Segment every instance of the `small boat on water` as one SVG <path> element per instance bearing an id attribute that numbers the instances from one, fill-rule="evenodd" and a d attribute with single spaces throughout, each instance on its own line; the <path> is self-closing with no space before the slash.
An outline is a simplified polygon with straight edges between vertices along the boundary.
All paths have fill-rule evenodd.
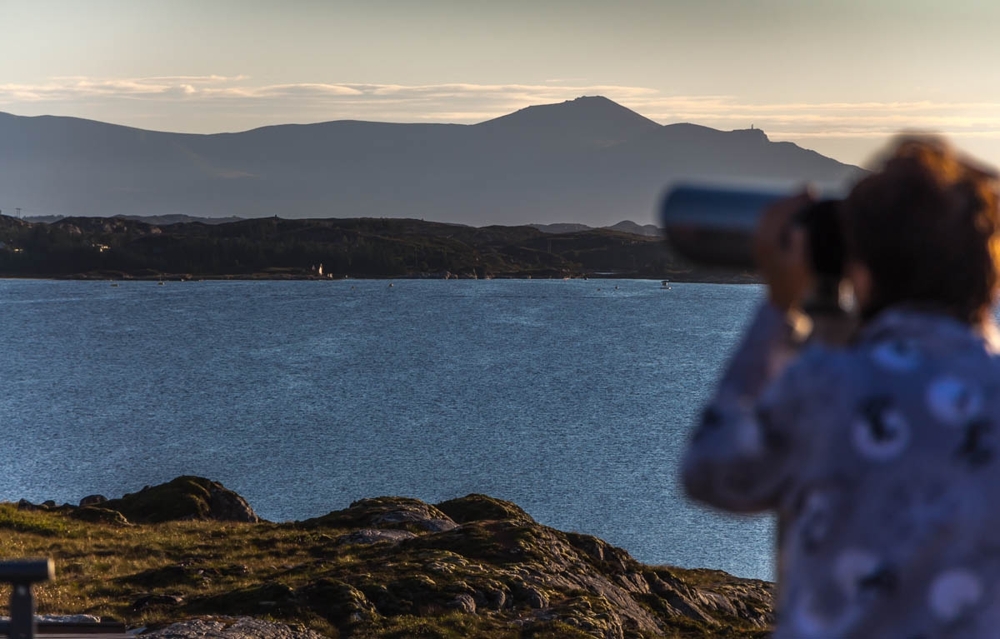
<path id="1" fill-rule="evenodd" d="M 670 282 L 669 280 L 662 280 L 661 285 L 661 289 L 665 290 L 669 290 L 671 289 Z"/>

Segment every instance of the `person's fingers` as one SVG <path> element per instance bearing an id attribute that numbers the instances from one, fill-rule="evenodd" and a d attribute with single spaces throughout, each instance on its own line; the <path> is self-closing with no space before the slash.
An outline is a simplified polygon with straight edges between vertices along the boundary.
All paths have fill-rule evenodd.
<path id="1" fill-rule="evenodd" d="M 788 247 L 788 236 L 796 215 L 805 207 L 813 201 L 812 195 L 807 190 L 801 193 L 781 200 L 768 207 L 762 214 L 754 238 L 754 253 L 758 266 L 762 267 L 766 263 L 777 258 L 777 254 L 786 251 Z"/>
<path id="2" fill-rule="evenodd" d="M 787 309 L 801 302 L 809 287 L 812 277 L 808 248 L 809 242 L 807 229 L 797 223 L 797 216 L 815 200 L 810 192 L 804 192 L 777 202 L 762 214 L 755 239 L 754 246 L 758 268 L 768 288 L 770 301 L 781 309 Z"/>

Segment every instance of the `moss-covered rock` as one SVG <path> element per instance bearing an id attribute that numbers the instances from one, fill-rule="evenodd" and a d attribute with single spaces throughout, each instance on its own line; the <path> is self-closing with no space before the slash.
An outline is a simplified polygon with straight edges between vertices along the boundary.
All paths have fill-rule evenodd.
<path id="1" fill-rule="evenodd" d="M 363 592 L 351 585 L 342 581 L 323 578 L 300 589 L 299 593 L 305 600 L 310 607 L 317 611 L 334 625 L 340 627 L 350 626 L 374 621 L 378 615 L 376 608 L 367 598 Z"/>
<path id="2" fill-rule="evenodd" d="M 70 511 L 69 515 L 75 519 L 87 522 L 118 526 L 127 526 L 129 523 L 123 514 L 118 511 L 106 508 L 93 506 L 85 506 Z"/>
<path id="3" fill-rule="evenodd" d="M 395 497 L 380 497 L 355 501 L 346 509 L 332 512 L 324 516 L 304 521 L 301 525 L 311 527 L 390 529 L 406 530 L 414 533 L 435 532 L 453 529 L 457 524 L 446 514 L 434 506 L 415 499 Z"/>
<path id="4" fill-rule="evenodd" d="M 245 500 L 238 494 L 225 488 L 222 484 L 203 478 L 191 476 L 181 476 L 167 483 L 151 487 L 146 487 L 136 493 L 125 494 L 122 498 L 109 500 L 101 504 L 101 508 L 119 512 L 129 521 L 139 523 L 157 523 L 180 520 L 206 520 L 248 522 L 257 522 L 261 520 Z"/>
<path id="5" fill-rule="evenodd" d="M 522 521 L 533 523 L 534 521 L 527 513 L 514 503 L 479 494 L 471 494 L 464 497 L 456 498 L 434 505 L 454 521 L 460 524 L 476 521 L 493 520 L 505 520 Z"/>

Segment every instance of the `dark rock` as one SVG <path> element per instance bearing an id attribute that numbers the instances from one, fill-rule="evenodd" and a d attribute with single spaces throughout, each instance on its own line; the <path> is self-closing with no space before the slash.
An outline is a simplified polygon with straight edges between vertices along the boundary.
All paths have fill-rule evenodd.
<path id="1" fill-rule="evenodd" d="M 17 502 L 17 510 L 28 511 L 59 512 L 64 513 L 69 512 L 75 508 L 67 503 L 60 506 L 53 500 L 47 500 L 39 504 L 34 504 L 26 499 L 22 499 Z"/>
<path id="2" fill-rule="evenodd" d="M 299 590 L 299 596 L 336 626 L 340 627 L 374 620 L 378 615 L 375 607 L 360 590 L 344 582 L 330 579 L 322 579 Z"/>
<path id="3" fill-rule="evenodd" d="M 471 494 L 464 497 L 453 499 L 436 504 L 437 508 L 457 523 L 462 524 L 474 521 L 493 520 L 510 520 L 534 523 L 533 519 L 524 511 L 514 503 L 479 494 Z"/>
<path id="4" fill-rule="evenodd" d="M 627 636 L 631 637 L 636 629 L 632 627 L 628 619 L 621 616 L 613 603 L 603 596 L 597 596 L 588 595 L 568 598 L 548 612 L 563 623 L 581 630 L 587 635 L 604 639 L 623 639 Z M 626 635 L 626 627 L 631 631 Z"/>
<path id="5" fill-rule="evenodd" d="M 221 521 L 246 522 L 259 522 L 260 518 L 253 510 L 245 499 L 233 491 L 226 489 L 218 482 L 211 482 L 208 487 L 209 493 L 209 519 Z"/>
<path id="6" fill-rule="evenodd" d="M 459 595 L 447 605 L 449 608 L 454 609 L 467 614 L 475 614 L 477 609 L 475 600 L 471 595 L 463 593 Z"/>
<path id="7" fill-rule="evenodd" d="M 293 626 L 246 617 L 235 618 L 225 617 L 208 619 L 195 619 L 175 623 L 158 630 L 143 633 L 141 637 L 152 639 L 323 639 L 322 635 L 309 630 L 304 630 Z"/>
<path id="8" fill-rule="evenodd" d="M 476 521 L 451 530 L 432 535 L 425 535 L 400 543 L 404 548 L 431 548 L 455 552 L 469 558 L 500 565 L 533 562 L 544 563 L 552 558 L 551 544 L 558 540 L 554 530 L 534 524 L 521 523 L 510 521 Z"/>
<path id="9" fill-rule="evenodd" d="M 477 605 L 499 611 L 505 608 L 509 600 L 508 592 L 503 588 L 499 588 L 494 590 L 488 590 L 478 594 L 481 596 L 477 599 Z"/>
<path id="10" fill-rule="evenodd" d="M 549 607 L 549 599 L 541 592 L 534 588 L 526 588 L 524 597 L 526 601 L 531 608 L 540 609 Z"/>
<path id="11" fill-rule="evenodd" d="M 389 542 L 394 543 L 399 541 L 416 537 L 417 535 L 405 530 L 393 530 L 361 529 L 337 538 L 337 543 L 352 544 L 370 544 L 382 542 Z"/>
<path id="12" fill-rule="evenodd" d="M 245 565 L 241 564 L 233 564 L 217 569 L 218 574 L 224 576 L 241 576 L 248 575 L 250 572 L 249 568 Z"/>
<path id="13" fill-rule="evenodd" d="M 633 561 L 626 551 L 615 547 L 596 537 L 577 533 L 566 533 L 567 540 L 573 547 L 584 552 L 589 559 L 602 567 L 620 571 L 627 570 L 628 564 Z"/>
<path id="14" fill-rule="evenodd" d="M 181 596 L 162 594 L 148 594 L 140 597 L 133 602 L 132 606 L 132 610 L 137 611 L 141 611 L 154 606 L 176 606 L 182 604 L 184 600 Z"/>
<path id="15" fill-rule="evenodd" d="M 457 595 L 447 583 L 440 583 L 428 575 L 420 573 L 408 573 L 385 583 L 380 580 L 368 580 L 357 585 L 375 606 L 379 613 L 387 616 L 410 615 L 423 615 L 429 611 L 446 609 Z"/>
<path id="16" fill-rule="evenodd" d="M 256 615 L 264 613 L 287 617 L 294 617 L 301 611 L 302 607 L 295 590 L 283 583 L 275 582 L 268 582 L 261 584 L 235 590 L 221 594 L 192 601 L 187 608 L 188 611 L 200 614 Z"/>
<path id="17" fill-rule="evenodd" d="M 85 497 L 80 500 L 79 505 L 80 507 L 95 506 L 103 503 L 108 501 L 108 499 L 102 495 L 96 494 L 94 495 L 90 495 Z"/>
<path id="18" fill-rule="evenodd" d="M 121 582 L 149 589 L 199 584 L 205 580 L 204 570 L 187 566 L 182 564 L 176 564 L 148 570 L 120 578 Z"/>
<path id="19" fill-rule="evenodd" d="M 119 512 L 114 510 L 92 506 L 86 506 L 69 510 L 69 516 L 82 521 L 118 526 L 128 526 L 130 522 Z"/>
<path id="20" fill-rule="evenodd" d="M 416 499 L 390 497 L 370 498 L 352 503 L 346 510 L 332 512 L 327 515 L 302 522 L 303 527 L 364 528 L 406 530 L 414 533 L 448 531 L 455 528 L 457 524 L 439 509 Z"/>
<path id="21" fill-rule="evenodd" d="M 244 522 L 257 522 L 261 520 L 243 498 L 236 493 L 227 489 L 219 483 L 199 477 L 181 476 L 165 484 L 145 488 L 136 493 L 127 494 L 122 498 L 109 500 L 103 503 L 102 507 L 120 512 L 128 521 L 140 523 L 155 523 L 177 520 L 210 520 Z"/>
<path id="22" fill-rule="evenodd" d="M 54 614 L 36 614 L 35 619 L 38 624 L 101 624 L 102 618 L 94 615 L 82 614 L 56 615 Z"/>

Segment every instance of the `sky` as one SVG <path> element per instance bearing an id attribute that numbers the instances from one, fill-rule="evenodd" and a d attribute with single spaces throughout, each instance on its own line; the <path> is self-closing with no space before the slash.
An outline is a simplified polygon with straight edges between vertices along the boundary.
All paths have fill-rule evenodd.
<path id="1" fill-rule="evenodd" d="M 209 133 L 244 130 L 264 125 L 348 119 L 382 121 L 475 123 L 531 105 L 563 101 L 583 95 L 604 95 L 660 123 L 692 122 L 724 130 L 757 126 L 773 140 L 788 140 L 849 163 L 865 164 L 890 136 L 904 130 L 934 131 L 951 137 L 958 146 L 994 165 L 1000 165 L 1000 39 L 994 34 L 1000 21 L 1000 3 L 995 0 L 655 0 L 282 0 L 0 0 L 0 111 L 23 115 L 68 115 L 157 130 Z"/>

